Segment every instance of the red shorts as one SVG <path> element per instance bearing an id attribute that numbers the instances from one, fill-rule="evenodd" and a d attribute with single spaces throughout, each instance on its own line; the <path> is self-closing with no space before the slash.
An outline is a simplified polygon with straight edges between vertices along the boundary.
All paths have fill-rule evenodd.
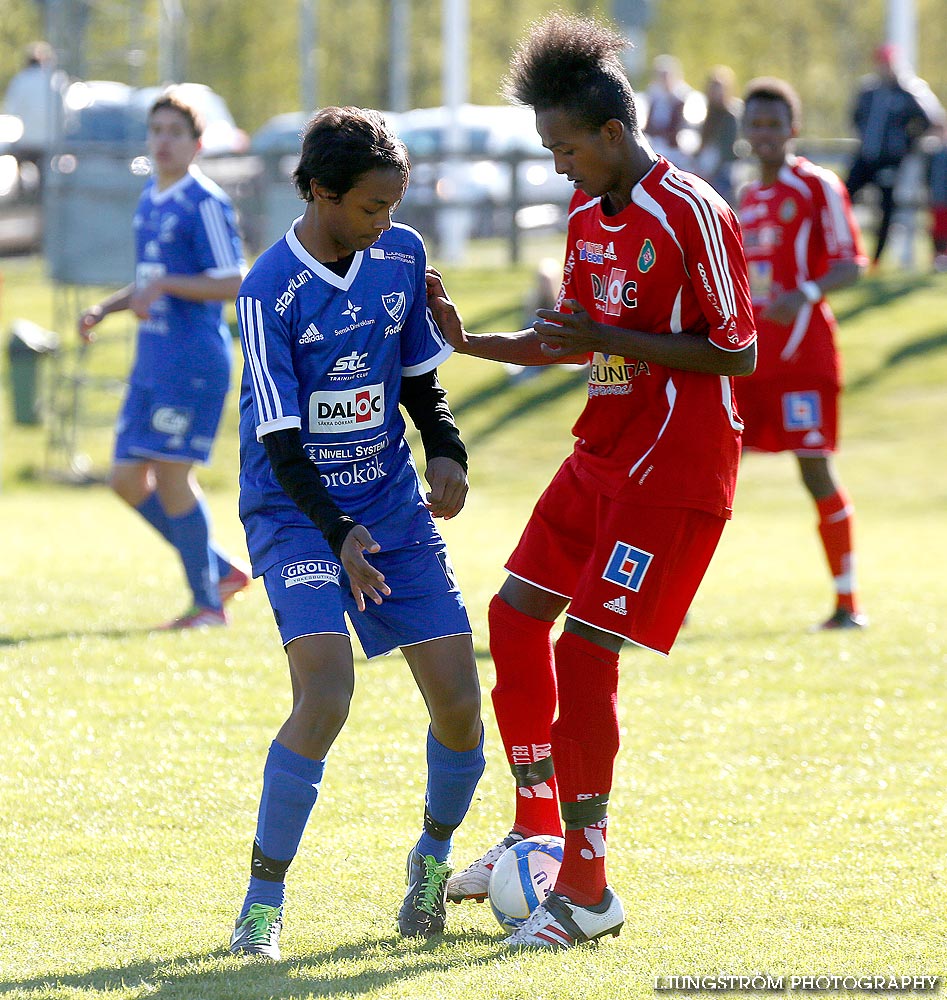
<path id="1" fill-rule="evenodd" d="M 766 452 L 790 451 L 800 455 L 824 455 L 835 452 L 837 446 L 839 389 L 828 383 L 813 383 L 809 386 L 790 385 L 778 379 L 736 379 L 736 401 L 745 426 L 742 438 L 743 447 Z"/>
<path id="2" fill-rule="evenodd" d="M 538 501 L 520 540 L 505 567 L 509 573 L 535 586 L 569 599 L 568 617 L 664 654 L 669 653 L 721 536 L 726 519 L 691 508 L 651 507 L 619 502 L 594 491 L 576 477 L 571 458 L 565 462 Z"/>
<path id="3" fill-rule="evenodd" d="M 936 250 L 941 251 L 947 248 L 947 205 L 936 205 L 931 207 L 931 233 L 933 242 Z"/>

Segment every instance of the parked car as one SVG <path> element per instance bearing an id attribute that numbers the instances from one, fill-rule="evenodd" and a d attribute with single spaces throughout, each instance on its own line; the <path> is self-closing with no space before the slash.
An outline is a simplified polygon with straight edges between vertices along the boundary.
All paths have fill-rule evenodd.
<path id="1" fill-rule="evenodd" d="M 144 147 L 147 137 L 147 118 L 150 107 L 165 88 L 156 86 L 137 88 L 115 81 L 92 80 L 73 82 L 66 90 L 63 136 L 64 149 L 88 143 Z M 205 127 L 202 139 L 202 156 L 245 154 L 249 146 L 248 134 L 237 126 L 224 99 L 204 84 L 182 83 L 175 86 L 183 100 L 192 105 L 204 119 Z"/>
<path id="2" fill-rule="evenodd" d="M 572 187 L 565 178 L 555 173 L 551 154 L 543 148 L 535 127 L 532 110 L 511 106 L 480 106 L 467 104 L 458 109 L 458 148 L 452 157 L 447 148 L 450 113 L 445 107 L 415 109 L 405 112 L 382 112 L 387 122 L 406 145 L 412 162 L 411 182 L 394 218 L 419 228 L 427 237 L 436 235 L 436 218 L 443 207 L 462 207 L 470 216 L 472 235 L 489 235 L 508 227 L 512 210 L 554 206 L 560 216 L 572 195 Z M 291 185 L 291 175 L 297 163 L 301 144 L 301 133 L 311 116 L 300 111 L 275 115 L 251 137 L 250 151 L 268 160 L 269 174 L 277 184 Z M 516 207 L 513 203 L 512 159 L 516 158 Z M 543 210 L 532 217 L 549 221 L 551 213 Z"/>
<path id="3" fill-rule="evenodd" d="M 40 182 L 39 171 L 33 162 L 20 162 L 17 153 L 19 140 L 23 132 L 22 121 L 17 116 L 0 114 L 0 255 L 31 252 L 37 249 L 41 242 L 42 232 L 40 209 Z"/>
<path id="4" fill-rule="evenodd" d="M 102 145 L 144 147 L 147 131 L 147 111 L 134 101 L 134 89 L 122 82 L 103 80 L 74 81 L 66 90 L 64 100 L 63 132 L 61 146 L 64 151 L 91 143 Z"/>
<path id="5" fill-rule="evenodd" d="M 470 211 L 472 235 L 490 235 L 509 226 L 511 213 L 525 206 L 549 205 L 565 208 L 573 191 L 568 181 L 555 172 L 551 154 L 541 146 L 531 109 L 515 106 L 486 106 L 465 104 L 457 110 L 456 149 L 449 149 L 451 110 L 445 107 L 417 109 L 400 114 L 396 130 L 408 149 L 413 164 L 411 185 L 396 216 L 424 228 L 431 224 L 431 217 L 446 206 L 460 206 Z"/>
<path id="6" fill-rule="evenodd" d="M 241 155 L 248 152 L 250 143 L 249 135 L 237 125 L 224 99 L 209 87 L 203 84 L 184 82 L 175 85 L 174 90 L 183 100 L 197 110 L 204 119 L 204 130 L 202 138 L 202 156 Z M 146 115 L 154 101 L 166 87 L 145 87 L 134 92 L 133 105 Z"/>

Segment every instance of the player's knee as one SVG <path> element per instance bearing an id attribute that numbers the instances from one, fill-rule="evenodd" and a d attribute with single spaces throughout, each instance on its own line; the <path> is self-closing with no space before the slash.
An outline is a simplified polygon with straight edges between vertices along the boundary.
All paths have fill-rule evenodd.
<path id="1" fill-rule="evenodd" d="M 462 688 L 451 697 L 431 702 L 431 720 L 436 732 L 443 735 L 447 743 L 454 746 L 478 740 L 482 729 L 481 716 L 481 702 L 478 690 Z"/>
<path id="2" fill-rule="evenodd" d="M 303 719 L 307 727 L 313 730 L 338 733 L 348 718 L 353 691 L 350 686 L 343 684 L 323 684 L 317 687 L 304 687 L 300 692 L 294 706 L 294 714 Z"/>

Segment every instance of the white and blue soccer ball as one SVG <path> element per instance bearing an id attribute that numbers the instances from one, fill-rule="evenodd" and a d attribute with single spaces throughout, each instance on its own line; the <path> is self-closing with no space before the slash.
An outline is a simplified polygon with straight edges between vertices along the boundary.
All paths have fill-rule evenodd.
<path id="1" fill-rule="evenodd" d="M 542 903 L 554 886 L 562 863 L 564 842 L 563 838 L 550 835 L 539 835 L 520 841 L 509 848 L 494 865 L 489 882 L 489 899 L 494 916 L 505 930 L 514 929 L 522 925 L 536 907 Z"/>

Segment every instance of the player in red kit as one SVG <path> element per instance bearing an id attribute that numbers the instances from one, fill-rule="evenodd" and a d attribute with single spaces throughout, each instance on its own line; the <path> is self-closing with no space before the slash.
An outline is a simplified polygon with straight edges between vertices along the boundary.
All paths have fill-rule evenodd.
<path id="1" fill-rule="evenodd" d="M 831 461 L 838 440 L 838 402 L 841 382 L 840 361 L 835 342 L 836 322 L 824 294 L 855 282 L 868 264 L 846 190 L 836 175 L 792 154 L 791 146 L 800 124 L 800 102 L 794 89 L 781 79 L 761 78 L 748 84 L 743 129 L 760 165 L 760 179 L 747 186 L 740 199 L 739 215 L 743 231 L 759 342 L 756 373 L 739 385 L 739 407 L 747 426 L 743 446 L 767 452 L 795 452 L 803 481 L 818 511 L 818 528 L 836 591 L 836 608 L 822 628 L 859 628 L 868 623 L 857 603 L 852 535 L 853 507 Z"/>
<path id="2" fill-rule="evenodd" d="M 492 866 L 507 847 L 526 836 L 565 833 L 564 857 L 554 891 L 506 941 L 507 945 L 562 948 L 619 931 L 624 919 L 621 901 L 607 882 L 605 864 L 608 801 L 619 742 L 617 699 L 619 652 L 626 640 L 667 655 L 731 513 L 743 424 L 733 406 L 732 376 L 750 373 L 755 364 L 755 332 L 739 228 L 732 210 L 708 184 L 656 155 L 640 132 L 630 85 L 618 57 L 627 40 L 590 19 L 554 14 L 537 25 L 513 58 L 508 90 L 511 99 L 533 108 L 542 142 L 577 189 L 570 211 L 564 277 L 556 309 L 539 310 L 535 327 L 515 333 L 468 335 L 436 272 L 429 272 L 427 297 L 439 326 L 456 350 L 479 357 L 525 365 L 589 361 L 588 402 L 574 427 L 575 447 L 542 495 L 506 568 L 509 575 L 489 606 L 490 644 L 498 678 L 492 694 L 498 726 L 516 783 L 516 809 L 512 832 L 448 883 L 449 899 L 485 898 Z M 564 634 L 553 644 L 551 627 L 565 610 Z"/>

